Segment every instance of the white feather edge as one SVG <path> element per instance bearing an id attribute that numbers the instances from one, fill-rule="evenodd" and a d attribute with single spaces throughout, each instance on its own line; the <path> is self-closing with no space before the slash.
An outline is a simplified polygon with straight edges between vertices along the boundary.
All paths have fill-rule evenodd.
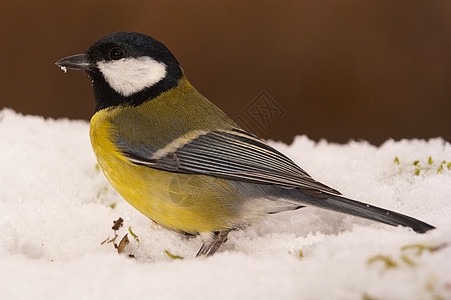
<path id="1" fill-rule="evenodd" d="M 163 148 L 158 150 L 153 154 L 151 158 L 154 159 L 159 159 L 165 156 L 169 153 L 174 152 L 188 143 L 192 141 L 200 136 L 208 133 L 207 131 L 199 130 L 192 130 L 180 137 L 172 141 Z"/>

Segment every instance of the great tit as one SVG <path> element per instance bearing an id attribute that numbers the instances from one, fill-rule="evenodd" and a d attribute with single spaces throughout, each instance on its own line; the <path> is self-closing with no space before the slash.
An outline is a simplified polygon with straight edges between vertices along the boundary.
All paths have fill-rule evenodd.
<path id="1" fill-rule="evenodd" d="M 344 197 L 338 191 L 315 180 L 291 160 L 258 137 L 243 130 L 221 110 L 202 95 L 191 85 L 173 54 L 159 41 L 144 34 L 131 32 L 121 32 L 109 35 L 94 43 L 85 53 L 64 58 L 56 62 L 59 67 L 86 71 L 91 79 L 95 98 L 95 112 L 90 122 L 90 140 L 99 165 L 108 180 L 121 196 L 140 212 L 163 227 L 182 233 L 202 236 L 203 244 L 198 252 L 198 256 L 212 255 L 226 239 L 230 231 L 244 228 L 269 214 L 298 209 L 309 205 L 373 220 L 395 226 L 401 225 L 412 228 L 416 232 L 423 233 L 435 227 L 414 218 Z"/>

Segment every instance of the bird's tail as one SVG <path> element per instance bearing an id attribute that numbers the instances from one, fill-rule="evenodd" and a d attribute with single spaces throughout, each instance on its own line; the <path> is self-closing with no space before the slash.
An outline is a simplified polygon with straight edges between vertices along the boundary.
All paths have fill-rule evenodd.
<path id="1" fill-rule="evenodd" d="M 342 196 L 327 193 L 323 193 L 324 198 L 311 198 L 303 203 L 309 202 L 308 204 L 326 209 L 344 213 L 380 222 L 394 226 L 398 226 L 399 225 L 412 228 L 415 232 L 424 233 L 435 228 L 435 227 L 419 220 L 399 213 L 374 206 L 346 198 Z"/>

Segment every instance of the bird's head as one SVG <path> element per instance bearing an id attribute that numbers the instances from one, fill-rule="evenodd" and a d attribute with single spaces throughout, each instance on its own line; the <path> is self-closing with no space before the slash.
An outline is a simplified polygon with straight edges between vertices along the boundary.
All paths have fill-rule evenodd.
<path id="1" fill-rule="evenodd" d="M 84 70 L 91 77 L 96 101 L 96 110 L 119 105 L 137 105 L 154 98 L 162 93 L 175 87 L 183 76 L 183 72 L 177 60 L 164 44 L 144 34 L 132 32 L 121 32 L 106 36 L 95 43 L 83 54 L 75 55 L 64 58 L 55 63 L 62 68 Z"/>

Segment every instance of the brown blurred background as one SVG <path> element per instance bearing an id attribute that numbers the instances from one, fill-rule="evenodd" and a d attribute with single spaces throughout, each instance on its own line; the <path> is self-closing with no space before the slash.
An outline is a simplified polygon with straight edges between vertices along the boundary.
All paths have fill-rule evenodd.
<path id="1" fill-rule="evenodd" d="M 451 142 L 451 0 L 385 0 L 215 1 L 208 0 L 112 1 L 77 0 L 71 1 L 3 1 L 0 16 L 1 34 L 0 107 L 9 107 L 19 112 L 58 118 L 62 117 L 89 119 L 94 107 L 89 79 L 81 72 L 70 71 L 65 75 L 53 63 L 62 57 L 83 52 L 95 41 L 107 34 L 119 31 L 139 31 L 159 39 L 169 47 L 179 60 L 194 86 L 241 124 L 262 137 L 291 142 L 296 134 L 306 134 L 315 141 L 322 138 L 336 142 L 346 142 L 350 139 L 364 139 L 378 145 L 387 139 L 443 137 Z"/>

